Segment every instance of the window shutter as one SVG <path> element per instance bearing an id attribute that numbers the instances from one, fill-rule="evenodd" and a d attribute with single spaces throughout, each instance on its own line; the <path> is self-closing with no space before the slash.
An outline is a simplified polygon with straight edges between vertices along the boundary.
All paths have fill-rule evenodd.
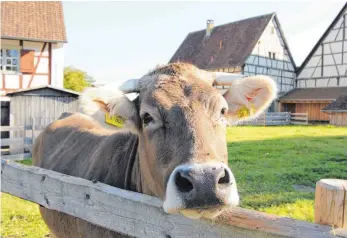
<path id="1" fill-rule="evenodd" d="M 20 63 L 20 71 L 23 73 L 33 73 L 34 71 L 34 50 L 21 50 Z"/>

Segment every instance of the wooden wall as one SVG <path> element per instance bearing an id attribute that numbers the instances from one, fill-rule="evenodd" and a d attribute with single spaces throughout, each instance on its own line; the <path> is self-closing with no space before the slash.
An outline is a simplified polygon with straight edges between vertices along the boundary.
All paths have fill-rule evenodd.
<path id="1" fill-rule="evenodd" d="M 330 115 L 330 124 L 338 126 L 347 126 L 347 112 L 332 112 Z M 327 115 L 329 115 L 328 113 Z"/>
<path id="2" fill-rule="evenodd" d="M 295 107 L 295 113 L 308 113 L 308 120 L 311 121 L 329 121 L 330 119 L 328 114 L 320 111 L 322 109 L 330 103 L 281 103 L 281 112 L 286 111 L 290 108 L 291 109 L 290 111 L 294 109 Z"/>
<path id="3" fill-rule="evenodd" d="M 47 124 L 56 119 L 64 112 L 76 112 L 78 109 L 78 102 L 77 97 L 59 96 L 61 97 L 53 96 L 29 96 L 13 96 L 10 103 L 11 125 L 21 125 L 30 124 L 33 117 L 36 125 L 40 125 Z"/>

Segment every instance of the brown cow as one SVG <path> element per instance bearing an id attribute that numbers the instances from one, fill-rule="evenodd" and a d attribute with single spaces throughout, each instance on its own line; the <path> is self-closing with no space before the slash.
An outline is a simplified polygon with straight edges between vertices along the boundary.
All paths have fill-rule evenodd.
<path id="1" fill-rule="evenodd" d="M 238 205 L 239 199 L 235 179 L 228 165 L 228 158 L 226 138 L 226 120 L 236 121 L 257 116 L 272 102 L 276 95 L 276 86 L 272 79 L 265 76 L 257 76 L 234 80 L 234 75 L 212 73 L 198 69 L 190 64 L 176 63 L 157 68 L 139 80 L 129 80 L 118 90 L 111 90 L 94 88 L 86 90 L 81 97 L 81 108 L 83 113 L 66 114 L 51 124 L 41 133 L 34 146 L 33 159 L 36 166 L 70 175 L 98 181 L 120 188 L 159 197 L 163 200 L 163 208 L 166 213 L 179 213 L 194 219 L 202 217 L 213 218 L 220 214 L 225 207 Z M 78 218 L 41 207 L 42 216 L 54 235 L 58 237 L 118 237 L 119 234 L 94 225 Z M 124 127 L 118 130 L 109 130 L 105 128 L 105 113 L 120 117 Z M 231 84 L 231 88 L 223 96 L 213 85 L 216 84 Z M 139 92 L 138 97 L 131 102 L 123 93 Z"/>

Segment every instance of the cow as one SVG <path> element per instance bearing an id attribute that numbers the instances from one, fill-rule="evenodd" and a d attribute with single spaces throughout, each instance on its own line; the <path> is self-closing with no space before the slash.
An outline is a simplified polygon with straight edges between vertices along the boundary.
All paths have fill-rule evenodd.
<path id="1" fill-rule="evenodd" d="M 257 76 L 243 77 L 230 74 L 205 71 L 187 63 L 173 63 L 158 67 L 139 79 L 128 80 L 118 88 L 90 88 L 85 90 L 80 97 L 81 112 L 66 113 L 46 127 L 36 140 L 33 149 L 33 162 L 35 166 L 86 179 L 100 182 L 123 189 L 158 197 L 163 200 L 163 211 L 169 214 L 180 213 L 192 219 L 206 218 L 211 219 L 215 218 L 226 208 L 239 205 L 239 197 L 235 178 L 228 164 L 228 157 L 226 137 L 226 129 L 228 124 L 255 117 L 264 111 L 276 97 L 277 87 L 273 80 L 266 76 Z M 49 210 L 41 205 L 40 210 L 42 217 L 53 234 L 58 238 L 73 237 L 119 237 L 123 235 L 97 226 L 86 221 L 57 211 Z M 214 85 L 232 85 L 223 95 Z M 136 99 L 131 100 L 125 95 L 129 93 L 137 93 Z"/>

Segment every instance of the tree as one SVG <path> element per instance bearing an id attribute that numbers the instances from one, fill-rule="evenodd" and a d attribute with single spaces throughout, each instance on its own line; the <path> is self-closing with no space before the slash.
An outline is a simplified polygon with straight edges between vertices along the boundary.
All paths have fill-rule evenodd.
<path id="1" fill-rule="evenodd" d="M 83 91 L 85 88 L 91 86 L 91 84 L 96 81 L 89 75 L 85 72 L 79 69 L 74 68 L 70 66 L 64 68 L 64 88 L 72 90 L 79 92 Z"/>

